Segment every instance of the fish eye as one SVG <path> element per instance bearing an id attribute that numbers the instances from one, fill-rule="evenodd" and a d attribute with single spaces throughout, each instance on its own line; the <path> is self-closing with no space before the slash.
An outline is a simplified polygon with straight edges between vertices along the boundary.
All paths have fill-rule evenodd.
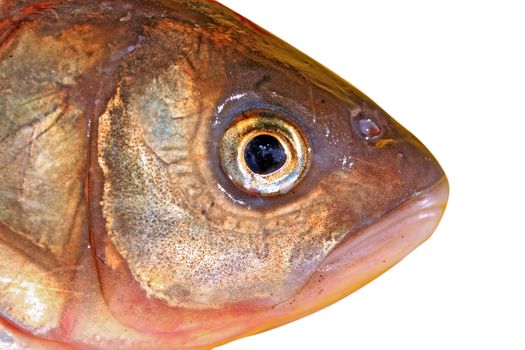
<path id="1" fill-rule="evenodd" d="M 373 118 L 366 115 L 359 114 L 359 115 L 353 118 L 353 126 L 356 133 L 359 137 L 365 141 L 373 143 L 377 142 L 381 138 L 383 134 L 383 130 L 380 124 L 375 120 Z"/>
<path id="2" fill-rule="evenodd" d="M 287 159 L 287 155 L 284 147 L 277 137 L 269 134 L 261 134 L 252 138 L 248 143 L 244 151 L 244 157 L 248 168 L 256 174 L 267 175 L 276 171 L 284 166 Z"/>
<path id="3" fill-rule="evenodd" d="M 249 194 L 263 196 L 272 196 L 287 193 L 299 183 L 307 172 L 311 150 L 308 139 L 301 129 L 286 119 L 270 111 L 257 110 L 242 113 L 225 132 L 220 143 L 220 154 L 222 167 L 227 176 L 235 185 Z"/>

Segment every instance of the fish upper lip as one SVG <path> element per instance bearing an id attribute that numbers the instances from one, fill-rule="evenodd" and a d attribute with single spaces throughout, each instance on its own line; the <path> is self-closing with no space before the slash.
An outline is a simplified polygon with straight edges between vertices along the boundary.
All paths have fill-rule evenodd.
<path id="1" fill-rule="evenodd" d="M 431 236 L 443 216 L 448 201 L 449 186 L 447 178 L 443 176 L 438 182 L 419 192 L 390 212 L 380 220 L 351 234 L 340 243 L 334 249 L 321 263 L 317 271 L 327 273 L 335 270 L 339 270 L 356 262 L 360 259 L 366 259 L 369 254 L 377 253 L 377 249 L 393 244 L 393 240 L 405 240 L 408 244 L 402 244 L 397 247 L 399 251 L 391 257 L 395 260 L 392 265 L 396 263 Z"/>

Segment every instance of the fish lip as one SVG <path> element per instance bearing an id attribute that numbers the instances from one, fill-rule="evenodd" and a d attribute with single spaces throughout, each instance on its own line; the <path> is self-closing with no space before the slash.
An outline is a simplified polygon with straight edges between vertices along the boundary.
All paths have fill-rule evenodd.
<path id="1" fill-rule="evenodd" d="M 328 299 L 335 301 L 347 295 L 374 279 L 393 266 L 430 237 L 437 227 L 444 213 L 447 204 L 449 192 L 449 186 L 447 178 L 443 176 L 438 182 L 414 195 L 380 220 L 364 228 L 352 233 L 346 238 L 322 261 L 317 270 L 318 274 L 322 274 L 327 284 L 325 290 L 329 295 Z"/>

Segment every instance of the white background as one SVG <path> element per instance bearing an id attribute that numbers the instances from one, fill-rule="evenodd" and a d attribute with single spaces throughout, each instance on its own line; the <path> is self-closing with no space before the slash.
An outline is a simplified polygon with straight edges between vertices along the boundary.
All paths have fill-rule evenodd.
<path id="1" fill-rule="evenodd" d="M 287 41 L 339 74 L 367 94 L 425 143 L 445 169 L 451 184 L 449 207 L 441 224 L 432 238 L 389 272 L 352 295 L 328 308 L 284 327 L 226 345 L 220 350 L 299 349 L 418 349 L 525 349 L 525 137 L 525 8 L 517 1 L 350 1 L 222 0 L 223 3 Z"/>

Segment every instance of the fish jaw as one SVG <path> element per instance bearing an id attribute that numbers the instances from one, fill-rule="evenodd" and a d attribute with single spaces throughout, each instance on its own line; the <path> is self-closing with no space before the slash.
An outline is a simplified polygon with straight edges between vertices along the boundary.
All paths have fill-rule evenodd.
<path id="1" fill-rule="evenodd" d="M 268 300 L 253 301 L 258 307 L 248 306 L 246 310 L 248 318 L 237 314 L 235 323 L 242 321 L 238 328 L 238 334 L 220 342 L 224 344 L 236 339 L 266 331 L 309 315 L 338 301 L 357 290 L 386 272 L 428 239 L 436 229 L 446 209 L 449 193 L 448 179 L 444 176 L 436 183 L 414 195 L 378 221 L 358 231 L 350 233 L 322 262 L 306 284 L 292 297 L 273 305 Z M 225 313 L 224 323 L 228 324 L 228 317 Z M 206 336 L 200 340 L 206 344 Z"/>
<path id="2" fill-rule="evenodd" d="M 391 212 L 379 221 L 351 234 L 343 241 L 326 257 L 306 284 L 294 297 L 275 306 L 271 318 L 261 331 L 279 326 L 315 312 L 336 302 L 357 290 L 381 275 L 399 262 L 416 248 L 430 238 L 440 222 L 446 208 L 449 192 L 449 184 L 445 175 L 441 180 L 424 190 L 419 192 Z M 255 325 L 257 320 L 253 319 Z"/>
<path id="3" fill-rule="evenodd" d="M 400 261 L 412 251 L 427 240 L 433 233 L 437 227 L 445 211 L 448 199 L 449 189 L 448 179 L 442 178 L 438 183 L 419 193 L 393 211 L 383 219 L 359 232 L 351 235 L 344 241 L 326 258 L 318 269 L 318 273 L 323 274 L 325 279 L 329 280 L 327 287 L 333 290 L 335 298 L 344 296 L 377 277 Z"/>

